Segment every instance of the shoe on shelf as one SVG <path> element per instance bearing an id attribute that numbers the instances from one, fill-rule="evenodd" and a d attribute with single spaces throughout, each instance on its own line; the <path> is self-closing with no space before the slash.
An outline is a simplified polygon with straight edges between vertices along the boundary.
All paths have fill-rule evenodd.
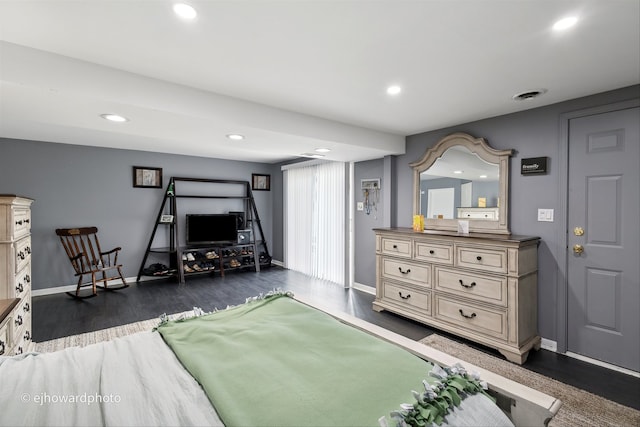
<path id="1" fill-rule="evenodd" d="M 184 264 L 183 266 L 184 272 L 189 273 L 195 272 L 194 271 L 188 264 Z"/>
<path id="2" fill-rule="evenodd" d="M 195 261 L 195 257 L 194 257 L 193 253 L 188 252 L 186 256 L 187 256 L 187 261 Z"/>

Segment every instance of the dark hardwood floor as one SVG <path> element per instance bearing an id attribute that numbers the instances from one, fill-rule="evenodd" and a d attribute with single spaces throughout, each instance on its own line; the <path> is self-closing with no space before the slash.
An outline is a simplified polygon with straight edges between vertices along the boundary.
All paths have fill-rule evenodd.
<path id="1" fill-rule="evenodd" d="M 128 288 L 120 291 L 108 292 L 101 291 L 97 297 L 85 300 L 75 300 L 64 294 L 33 297 L 33 339 L 38 342 L 154 318 L 164 313 L 176 313 L 199 307 L 206 311 L 242 303 L 249 297 L 278 288 L 292 291 L 298 295 L 308 297 L 412 339 L 419 340 L 435 332 L 465 343 L 488 353 L 502 357 L 498 352 L 387 312 L 378 313 L 372 310 L 373 295 L 356 290 L 345 289 L 333 283 L 315 279 L 280 267 L 273 267 L 257 273 L 247 273 L 227 274 L 224 278 L 217 276 L 189 277 L 185 286 L 169 280 L 158 280 L 134 283 Z M 523 367 L 627 406 L 640 410 L 640 379 L 545 350 L 531 353 Z"/>

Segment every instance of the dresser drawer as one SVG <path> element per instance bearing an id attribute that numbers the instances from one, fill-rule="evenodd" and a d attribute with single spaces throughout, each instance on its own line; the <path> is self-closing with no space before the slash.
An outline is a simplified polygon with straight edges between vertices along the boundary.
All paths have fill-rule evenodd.
<path id="1" fill-rule="evenodd" d="M 389 258 L 383 258 L 382 263 L 382 276 L 386 278 L 390 278 L 426 287 L 431 287 L 431 267 L 428 265 L 422 265 Z"/>
<path id="2" fill-rule="evenodd" d="M 24 267 L 30 263 L 31 257 L 31 237 L 26 237 L 15 243 L 15 247 L 16 267 L 15 273 L 20 272 Z"/>
<path id="3" fill-rule="evenodd" d="M 9 343 L 10 337 L 9 332 L 9 328 L 11 320 L 11 316 L 9 316 L 4 323 L 0 327 L 0 356 L 4 355 L 6 356 L 10 350 L 9 347 Z"/>
<path id="4" fill-rule="evenodd" d="M 503 273 L 507 273 L 507 248 L 495 248 L 476 246 L 456 245 L 456 251 L 457 265 L 461 267 L 467 267 L 492 272 Z"/>
<path id="5" fill-rule="evenodd" d="M 465 328 L 486 335 L 507 340 L 507 315 L 505 311 L 491 309 L 477 306 L 471 303 L 462 302 L 436 294 L 434 301 L 434 317 L 439 320 Z"/>
<path id="6" fill-rule="evenodd" d="M 21 316 L 25 322 L 31 318 L 31 295 L 28 291 L 14 310 L 14 318 L 17 316 Z"/>
<path id="7" fill-rule="evenodd" d="M 23 298 L 26 294 L 31 288 L 31 264 L 27 264 L 15 277 L 15 282 L 14 291 L 15 291 L 14 298 Z"/>
<path id="8" fill-rule="evenodd" d="M 435 243 L 418 241 L 415 243 L 414 254 L 414 258 L 420 260 L 436 263 L 452 265 L 453 263 L 453 245 L 446 245 Z"/>
<path id="9" fill-rule="evenodd" d="M 387 300 L 403 306 L 408 309 L 418 310 L 420 314 L 431 314 L 431 295 L 429 291 L 423 290 L 418 290 L 403 286 L 399 284 L 383 281 L 383 298 Z"/>
<path id="10" fill-rule="evenodd" d="M 14 209 L 13 222 L 13 238 L 18 239 L 30 233 L 30 224 L 31 220 L 30 215 L 30 209 L 25 209 L 17 208 Z"/>
<path id="11" fill-rule="evenodd" d="M 407 239 L 387 238 L 389 237 L 381 236 L 381 250 L 382 254 L 386 255 L 390 255 L 411 258 L 411 241 Z"/>
<path id="12" fill-rule="evenodd" d="M 506 307 L 507 305 L 507 278 L 466 272 L 443 268 L 435 267 L 434 288 L 440 290 L 473 299 L 500 305 Z"/>

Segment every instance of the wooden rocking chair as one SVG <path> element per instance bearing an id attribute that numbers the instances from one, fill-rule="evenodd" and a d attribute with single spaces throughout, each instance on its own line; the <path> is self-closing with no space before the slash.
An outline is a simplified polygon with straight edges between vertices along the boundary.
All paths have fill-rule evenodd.
<path id="1" fill-rule="evenodd" d="M 101 249 L 96 227 L 86 227 L 82 228 L 60 229 L 54 230 L 60 239 L 78 278 L 76 292 L 66 292 L 72 297 L 81 299 L 97 296 L 97 287 L 107 290 L 115 290 L 125 288 L 129 286 L 126 282 L 121 270 L 122 265 L 117 263 L 118 252 L 122 249 L 118 247 L 104 253 Z M 107 281 L 121 279 L 122 285 L 115 287 L 108 287 Z M 92 294 L 80 295 L 81 287 L 92 286 Z M 91 283 L 82 284 L 84 275 L 91 275 Z M 115 270 L 117 273 L 106 274 L 111 270 Z M 103 286 L 97 286 L 97 282 L 103 282 Z"/>

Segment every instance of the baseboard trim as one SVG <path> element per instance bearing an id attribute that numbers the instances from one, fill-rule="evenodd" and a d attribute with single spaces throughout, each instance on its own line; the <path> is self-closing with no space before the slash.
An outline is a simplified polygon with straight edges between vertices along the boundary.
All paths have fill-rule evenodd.
<path id="1" fill-rule="evenodd" d="M 629 375 L 640 378 L 640 372 L 638 372 L 624 368 L 578 354 L 570 352 L 561 353 L 560 354 L 592 364 L 609 369 Z M 557 342 L 546 338 L 541 338 L 541 348 L 550 351 L 557 353 Z"/>
<path id="2" fill-rule="evenodd" d="M 65 285 L 61 286 L 42 289 L 32 290 L 32 297 L 50 295 L 69 292 L 74 292 L 77 287 L 77 283 L 72 285 Z M 140 282 L 147 281 L 160 280 L 164 278 L 147 276 L 148 277 L 141 277 Z M 129 283 L 134 283 L 137 281 L 137 277 L 126 277 L 125 280 Z M 122 281 L 119 279 L 115 279 L 109 282 L 109 284 L 117 285 L 122 284 Z"/>
<path id="3" fill-rule="evenodd" d="M 273 264 L 277 266 L 285 268 L 284 267 L 284 263 L 281 261 L 276 260 L 272 259 L 271 262 Z"/>
<path id="4" fill-rule="evenodd" d="M 354 282 L 352 288 L 360 291 L 374 295 L 375 295 L 376 291 L 375 287 L 370 286 L 356 282 Z"/>
<path id="5" fill-rule="evenodd" d="M 569 357 L 606 368 L 629 375 L 640 379 L 640 372 L 638 372 L 607 363 L 599 360 L 594 359 L 578 354 L 570 352 L 566 352 L 565 355 Z"/>
<path id="6" fill-rule="evenodd" d="M 543 338 L 541 338 L 541 348 L 549 351 L 556 352 L 557 352 L 557 342 L 549 339 Z"/>

